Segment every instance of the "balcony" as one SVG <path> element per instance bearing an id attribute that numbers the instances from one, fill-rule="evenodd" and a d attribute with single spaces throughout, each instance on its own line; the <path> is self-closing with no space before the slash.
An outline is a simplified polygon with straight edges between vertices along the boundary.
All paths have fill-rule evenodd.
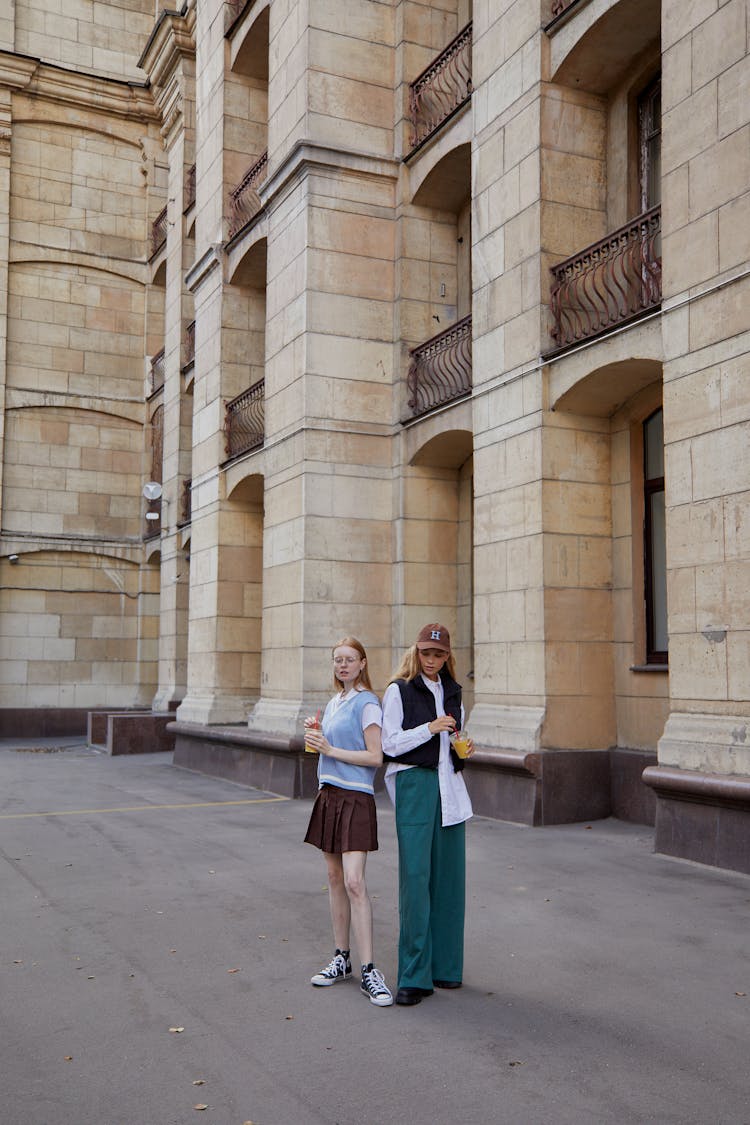
<path id="1" fill-rule="evenodd" d="M 260 157 L 247 171 L 243 178 L 230 194 L 230 213 L 228 217 L 229 225 L 228 235 L 230 240 L 236 236 L 262 209 L 262 203 L 257 191 L 267 177 L 268 165 L 268 152 L 266 151 Z"/>
<path id="2" fill-rule="evenodd" d="M 410 86 L 409 110 L 412 127 L 410 142 L 412 152 L 421 145 L 472 96 L 472 24 L 468 23 L 445 49 L 419 76 Z"/>
<path id="3" fill-rule="evenodd" d="M 262 446 L 264 441 L 264 380 L 262 379 L 227 403 L 224 426 L 226 459 L 230 460 L 242 454 Z"/>
<path id="4" fill-rule="evenodd" d="M 470 315 L 410 351 L 411 361 L 407 378 L 407 384 L 409 393 L 408 404 L 412 417 L 418 417 L 468 395 L 472 388 L 472 319 Z"/>
<path id="5" fill-rule="evenodd" d="M 151 386 L 151 395 L 159 391 L 164 387 L 165 375 L 165 350 L 162 348 L 157 354 L 152 357 L 150 374 Z"/>
<path id="6" fill-rule="evenodd" d="M 165 244 L 167 237 L 167 207 L 165 206 L 153 222 L 151 230 L 150 247 L 150 257 L 153 259 Z"/>
<path id="7" fill-rule="evenodd" d="M 657 206 L 575 255 L 552 267 L 553 283 L 551 294 L 551 309 L 554 321 L 552 333 L 558 351 L 583 341 L 597 337 L 617 326 L 625 324 L 661 307 L 661 215 Z"/>

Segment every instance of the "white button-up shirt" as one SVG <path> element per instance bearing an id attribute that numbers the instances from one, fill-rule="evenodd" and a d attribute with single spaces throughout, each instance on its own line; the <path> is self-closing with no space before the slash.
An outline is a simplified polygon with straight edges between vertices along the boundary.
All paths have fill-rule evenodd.
<path id="1" fill-rule="evenodd" d="M 450 755 L 449 732 L 440 732 L 440 747 L 438 765 L 438 776 L 441 801 L 442 826 L 446 827 L 467 821 L 474 813 L 462 774 L 455 772 Z M 398 685 L 394 683 L 388 686 L 383 697 L 383 718 L 382 737 L 383 751 L 390 756 L 397 757 L 419 746 L 433 737 L 428 723 L 409 729 L 403 730 L 403 707 Z M 394 806 L 396 801 L 396 776 L 398 772 L 415 767 L 406 763 L 389 762 L 385 775 L 385 787 Z M 435 698 L 437 717 L 445 714 L 442 680 L 433 681 L 422 675 L 423 681 Z M 463 727 L 465 712 L 461 706 L 461 722 Z"/>

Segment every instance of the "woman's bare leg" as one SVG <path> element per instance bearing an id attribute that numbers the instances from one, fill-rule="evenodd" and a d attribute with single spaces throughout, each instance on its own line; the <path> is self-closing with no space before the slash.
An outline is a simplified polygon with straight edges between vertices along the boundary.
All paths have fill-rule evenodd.
<path id="1" fill-rule="evenodd" d="M 336 948 L 343 950 L 350 950 L 350 927 L 351 913 L 349 896 L 345 887 L 344 872 L 341 854 L 323 853 L 327 864 L 329 900 L 334 939 Z"/>
<path id="2" fill-rule="evenodd" d="M 366 852 L 344 852 L 342 858 L 344 888 L 350 905 L 351 925 L 360 962 L 365 965 L 373 961 L 372 938 L 372 914 L 371 903 L 366 887 L 365 878 Z"/>

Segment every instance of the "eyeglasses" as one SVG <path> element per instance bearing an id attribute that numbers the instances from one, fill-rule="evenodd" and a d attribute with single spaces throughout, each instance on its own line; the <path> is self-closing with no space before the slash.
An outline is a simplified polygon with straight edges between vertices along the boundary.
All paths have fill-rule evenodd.
<path id="1" fill-rule="evenodd" d="M 347 657 L 334 657 L 333 661 L 335 665 L 352 665 L 359 662 L 359 658 Z"/>

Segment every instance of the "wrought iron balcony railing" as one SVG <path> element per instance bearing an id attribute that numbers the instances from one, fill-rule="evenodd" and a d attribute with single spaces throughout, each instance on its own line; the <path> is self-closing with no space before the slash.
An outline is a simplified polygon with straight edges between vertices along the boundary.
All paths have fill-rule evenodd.
<path id="1" fill-rule="evenodd" d="M 184 211 L 188 210 L 196 203 L 196 164 L 193 164 L 189 169 L 187 174 L 185 188 L 185 202 Z"/>
<path id="2" fill-rule="evenodd" d="M 164 387 L 165 373 L 165 351 L 163 348 L 151 358 L 151 393 L 153 394 Z"/>
<path id="3" fill-rule="evenodd" d="M 151 232 L 151 257 L 154 257 L 165 244 L 167 237 L 167 207 L 165 206 L 153 222 Z"/>
<path id="4" fill-rule="evenodd" d="M 410 86 L 410 116 L 412 124 L 411 147 L 415 148 L 425 140 L 465 102 L 472 96 L 472 24 L 468 23 L 445 49 L 419 76 Z"/>
<path id="5" fill-rule="evenodd" d="M 557 348 L 563 348 L 598 335 L 619 324 L 625 323 L 659 307 L 661 302 L 661 250 L 660 245 L 661 217 L 658 205 L 575 255 L 552 267 L 553 283 L 551 294 L 551 308 L 554 320 L 552 332 Z"/>
<path id="6" fill-rule="evenodd" d="M 472 386 L 472 319 L 470 315 L 410 351 L 411 359 L 407 380 L 409 394 L 408 405 L 414 417 L 419 416 L 433 409 L 447 404 L 470 393 Z"/>
<path id="7" fill-rule="evenodd" d="M 262 210 L 262 203 L 258 194 L 257 190 L 267 177 L 268 165 L 268 150 L 248 169 L 243 178 L 230 194 L 229 239 L 233 237 Z"/>
<path id="8" fill-rule="evenodd" d="M 263 445 L 265 428 L 264 411 L 264 379 L 262 379 L 227 403 L 224 427 L 226 457 L 230 459 Z"/>

